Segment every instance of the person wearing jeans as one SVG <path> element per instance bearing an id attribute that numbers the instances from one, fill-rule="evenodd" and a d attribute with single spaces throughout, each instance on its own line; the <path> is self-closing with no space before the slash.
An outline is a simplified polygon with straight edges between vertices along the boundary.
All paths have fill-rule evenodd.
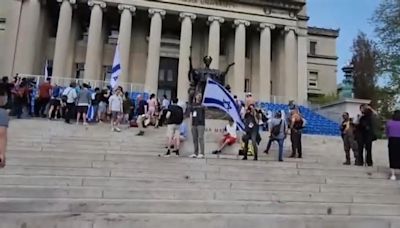
<path id="1" fill-rule="evenodd" d="M 202 94 L 197 94 L 195 98 L 195 102 L 191 108 L 192 126 L 192 130 L 191 128 L 193 138 L 194 148 L 194 153 L 189 157 L 196 158 L 204 158 L 205 152 L 204 142 L 205 120 L 205 107 L 201 104 L 202 102 Z M 200 148 L 200 155 L 199 152 L 199 146 Z"/>
<path id="2" fill-rule="evenodd" d="M 269 126 L 270 138 L 266 149 L 265 152 L 268 153 L 271 145 L 273 141 L 277 141 L 278 142 L 279 150 L 279 155 L 278 159 L 281 163 L 283 160 L 283 151 L 284 141 L 286 137 L 286 134 L 287 124 L 284 118 L 283 120 L 281 112 L 277 112 L 275 116 L 271 121 Z M 275 130 L 273 129 L 279 129 L 279 133 L 278 131 L 274 132 Z"/>

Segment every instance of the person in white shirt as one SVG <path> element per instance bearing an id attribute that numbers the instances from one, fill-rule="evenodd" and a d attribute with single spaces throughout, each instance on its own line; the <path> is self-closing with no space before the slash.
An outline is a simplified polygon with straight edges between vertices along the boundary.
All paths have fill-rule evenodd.
<path id="1" fill-rule="evenodd" d="M 226 126 L 224 130 L 224 136 L 221 142 L 219 149 L 212 152 L 214 154 L 220 154 L 224 148 L 228 145 L 229 146 L 234 144 L 237 140 L 237 126 L 235 122 L 231 119 L 229 119 L 229 123 Z"/>
<path id="2" fill-rule="evenodd" d="M 73 115 L 75 107 L 75 101 L 77 97 L 77 93 L 75 89 L 76 85 L 76 83 L 74 82 L 72 82 L 69 87 L 64 90 L 62 94 L 62 100 L 65 104 L 66 107 L 64 112 L 65 118 L 65 122 L 69 124 L 70 123 L 70 119 L 73 118 Z"/>
<path id="3" fill-rule="evenodd" d="M 114 131 L 119 132 L 122 131 L 118 128 L 120 121 L 121 116 L 123 112 L 123 104 L 122 91 L 122 87 L 119 86 L 116 90 L 114 94 L 109 98 L 109 108 L 108 112 L 111 113 L 111 130 Z"/>

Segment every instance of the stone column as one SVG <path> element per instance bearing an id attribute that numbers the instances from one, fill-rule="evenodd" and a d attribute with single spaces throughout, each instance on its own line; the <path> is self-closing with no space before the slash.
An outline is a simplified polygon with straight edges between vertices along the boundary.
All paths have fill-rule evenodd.
<path id="1" fill-rule="evenodd" d="M 55 49 L 53 65 L 53 75 L 57 77 L 65 77 L 66 73 L 66 64 L 68 53 L 69 42 L 72 24 L 72 15 L 73 11 L 72 8 L 72 4 L 76 4 L 75 0 L 58 0 L 56 1 L 61 2 L 59 18 L 58 23 L 57 34 L 56 38 Z"/>
<path id="2" fill-rule="evenodd" d="M 211 56 L 213 60 L 210 66 L 211 69 L 219 69 L 219 65 L 220 47 L 220 24 L 224 22 L 224 19 L 220 17 L 211 16 L 207 18 L 210 24 L 209 27 L 209 33 L 208 52 L 208 56 Z"/>
<path id="3" fill-rule="evenodd" d="M 20 22 L 18 31 L 17 36 L 15 59 L 13 65 L 13 73 L 19 73 L 34 74 L 37 47 L 38 31 L 40 31 L 40 27 L 41 7 L 41 0 L 26 0 L 22 2 L 22 7 L 20 17 Z"/>
<path id="4" fill-rule="evenodd" d="M 180 13 L 181 23 L 181 32 L 180 41 L 179 58 L 178 77 L 178 81 L 177 92 L 179 100 L 184 102 L 188 101 L 188 96 L 189 80 L 188 82 L 189 63 L 190 49 L 192 41 L 192 21 L 195 20 L 196 16 L 195 14 L 187 13 Z"/>
<path id="5" fill-rule="evenodd" d="M 302 31 L 298 33 L 298 49 L 297 53 L 298 69 L 298 103 L 305 104 L 306 104 L 307 99 L 308 95 L 308 84 L 307 53 L 307 30 L 302 30 Z"/>
<path id="6" fill-rule="evenodd" d="M 285 27 L 285 33 L 286 31 L 285 38 L 285 67 L 284 65 L 285 73 L 285 78 L 284 83 L 285 87 L 284 96 L 287 101 L 292 100 L 297 100 L 297 91 L 298 87 L 297 74 L 297 49 L 296 32 L 296 28 L 292 27 Z"/>
<path id="7" fill-rule="evenodd" d="M 90 26 L 89 24 L 88 38 L 86 55 L 85 66 L 85 70 L 84 77 L 85 79 L 98 80 L 101 75 L 97 75 L 98 70 L 96 68 L 100 67 L 98 61 L 98 56 L 101 52 L 102 27 L 102 19 L 103 13 L 102 9 L 106 7 L 106 2 L 92 0 L 87 3 L 91 8 Z"/>
<path id="8" fill-rule="evenodd" d="M 259 24 L 261 29 L 260 34 L 260 63 L 259 70 L 260 68 L 259 74 L 258 95 L 258 99 L 262 101 L 270 101 L 271 89 L 271 33 L 271 29 L 275 29 L 275 25 L 270 24 L 266 23 Z"/>
<path id="9" fill-rule="evenodd" d="M 150 31 L 148 46 L 148 55 L 146 69 L 145 87 L 145 91 L 151 93 L 157 93 L 158 87 L 158 76 L 159 72 L 160 54 L 161 37 L 162 27 L 162 20 L 166 13 L 166 11 L 158 9 L 149 9 L 148 11 L 151 18 Z"/>
<path id="10" fill-rule="evenodd" d="M 238 96 L 239 97 L 243 97 L 244 92 L 245 76 L 245 62 L 246 40 L 246 26 L 250 26 L 250 22 L 243 20 L 236 20 L 235 19 L 234 24 L 236 26 L 235 37 L 234 63 L 235 62 L 234 68 L 234 72 L 233 85 L 231 85 L 233 94 Z"/>
<path id="11" fill-rule="evenodd" d="M 119 79 L 119 83 L 125 83 L 130 82 L 129 72 L 129 63 L 130 51 L 131 41 L 132 21 L 132 17 L 136 10 L 135 6 L 127 5 L 118 5 L 118 9 L 121 11 L 121 15 L 119 33 L 118 41 L 119 49 L 121 64 L 121 74 Z"/>

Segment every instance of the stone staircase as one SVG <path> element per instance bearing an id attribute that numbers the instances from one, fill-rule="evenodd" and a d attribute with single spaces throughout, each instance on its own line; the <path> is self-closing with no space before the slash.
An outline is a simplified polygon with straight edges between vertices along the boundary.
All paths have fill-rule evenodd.
<path id="1" fill-rule="evenodd" d="M 149 129 L 144 138 L 135 136 L 136 128 L 117 133 L 110 132 L 108 125 L 85 126 L 65 125 L 61 122 L 38 120 L 11 121 L 7 157 L 7 168 L 0 170 L 0 228 L 69 228 L 73 227 L 92 228 L 127 228 L 174 227 L 240 228 L 245 227 L 318 228 L 400 228 L 400 183 L 388 180 L 386 142 L 378 142 L 374 145 L 375 167 L 345 167 L 341 165 L 344 156 L 340 139 L 332 137 L 304 136 L 304 159 L 286 159 L 284 163 L 276 162 L 276 147 L 270 155 L 262 155 L 259 162 L 237 160 L 235 155 L 223 155 L 218 159 L 212 154 L 201 160 L 184 157 L 163 158 L 158 155 L 163 153 L 165 129 Z"/>

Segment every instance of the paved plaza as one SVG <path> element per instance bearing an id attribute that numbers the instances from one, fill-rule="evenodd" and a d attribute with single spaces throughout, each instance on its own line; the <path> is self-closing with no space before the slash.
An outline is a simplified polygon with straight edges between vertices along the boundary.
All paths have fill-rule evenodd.
<path id="1" fill-rule="evenodd" d="M 304 136 L 304 159 L 286 159 L 284 163 L 276 163 L 275 146 L 271 155 L 262 154 L 259 162 L 237 160 L 235 155 L 224 155 L 219 158 L 207 153 L 206 159 L 174 158 L 162 158 L 157 155 L 164 152 L 164 141 L 165 129 L 149 129 L 145 137 L 133 136 L 138 130 L 133 128 L 119 133 L 110 132 L 108 125 L 84 126 L 66 125 L 61 122 L 34 119 L 30 120 L 10 121 L 7 168 L 0 170 L 0 227 L 55 227 L 112 228 L 145 227 L 238 227 L 292 227 L 307 228 L 321 227 L 400 228 L 400 183 L 388 180 L 386 141 L 377 142 L 374 151 L 376 167 L 345 167 L 341 165 L 344 156 L 340 139 L 315 136 Z"/>

